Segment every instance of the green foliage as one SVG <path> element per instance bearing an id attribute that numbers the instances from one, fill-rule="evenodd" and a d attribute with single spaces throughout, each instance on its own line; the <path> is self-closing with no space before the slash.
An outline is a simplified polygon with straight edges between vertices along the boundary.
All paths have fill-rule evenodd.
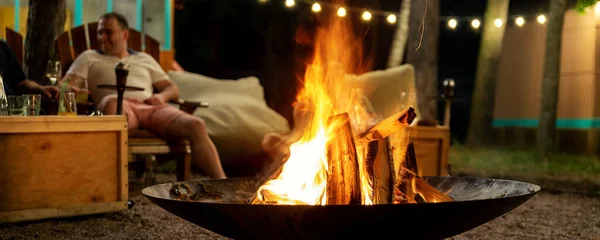
<path id="1" fill-rule="evenodd" d="M 453 170 L 469 172 L 477 172 L 502 175 L 518 175 L 520 174 L 527 175 L 555 177 L 559 176 L 564 177 L 592 178 L 600 180 L 600 159 L 597 157 L 572 155 L 566 154 L 555 154 L 551 161 L 545 162 L 538 161 L 535 151 L 503 149 L 501 148 L 479 149 L 474 150 L 458 145 L 452 145 L 450 153 L 449 160 Z"/>
<path id="2" fill-rule="evenodd" d="M 599 1 L 597 0 L 577 0 L 577 2 L 575 6 L 575 9 L 579 12 L 584 12 L 586 8 L 594 5 Z"/>

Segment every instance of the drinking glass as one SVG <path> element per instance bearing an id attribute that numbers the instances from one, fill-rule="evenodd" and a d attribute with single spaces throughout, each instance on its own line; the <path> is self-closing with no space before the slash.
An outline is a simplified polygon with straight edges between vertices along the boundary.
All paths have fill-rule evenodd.
<path id="1" fill-rule="evenodd" d="M 51 84 L 52 85 L 56 85 L 57 81 L 60 79 L 62 71 L 61 65 L 60 61 L 55 61 L 49 60 L 48 63 L 46 73 L 46 77 L 50 80 Z"/>
<path id="2" fill-rule="evenodd" d="M 75 92 L 76 102 L 77 103 L 87 103 L 88 99 L 88 84 L 87 79 L 83 78 L 78 78 L 73 84 L 73 86 L 77 88 L 79 90 Z"/>
<path id="3" fill-rule="evenodd" d="M 8 107 L 9 115 L 14 116 L 22 116 L 23 114 L 23 110 L 24 100 L 23 96 L 7 96 L 8 102 Z"/>
<path id="4" fill-rule="evenodd" d="M 59 108 L 59 110 L 58 115 L 63 116 L 76 116 L 77 114 L 76 100 L 75 93 L 73 92 L 65 92 L 64 95 L 63 101 L 61 104 L 65 107 L 63 108 Z"/>
<path id="5" fill-rule="evenodd" d="M 38 116 L 40 111 L 41 101 L 42 99 L 40 94 L 26 94 L 28 95 L 23 95 L 23 115 L 26 116 Z"/>

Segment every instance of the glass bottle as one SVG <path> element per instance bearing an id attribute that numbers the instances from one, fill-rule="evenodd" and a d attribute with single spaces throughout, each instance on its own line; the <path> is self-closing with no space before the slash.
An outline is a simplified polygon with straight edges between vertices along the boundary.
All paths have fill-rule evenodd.
<path id="1" fill-rule="evenodd" d="M 0 72 L 0 116 L 5 116 L 9 115 L 8 107 L 8 103 L 3 81 L 2 75 Z"/>

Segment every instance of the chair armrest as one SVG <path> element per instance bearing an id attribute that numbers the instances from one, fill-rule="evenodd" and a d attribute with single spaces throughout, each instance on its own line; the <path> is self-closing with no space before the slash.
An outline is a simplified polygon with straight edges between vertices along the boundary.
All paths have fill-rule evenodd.
<path id="1" fill-rule="evenodd" d="M 209 104 L 206 102 L 197 102 L 187 101 L 182 99 L 178 99 L 170 102 L 173 103 L 174 103 L 179 105 L 181 110 L 189 114 L 193 114 L 194 112 L 198 107 L 207 108 L 209 107 Z"/>

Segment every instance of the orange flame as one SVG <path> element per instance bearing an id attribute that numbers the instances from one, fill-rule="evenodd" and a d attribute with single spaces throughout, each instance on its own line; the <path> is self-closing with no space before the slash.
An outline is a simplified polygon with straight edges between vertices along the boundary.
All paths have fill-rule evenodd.
<path id="1" fill-rule="evenodd" d="M 327 162 L 327 142 L 333 138 L 332 131 L 336 123 L 328 123 L 329 117 L 341 113 L 347 112 L 351 114 L 353 129 L 358 125 L 362 125 L 365 117 L 365 111 L 351 99 L 350 89 L 344 81 L 348 74 L 359 74 L 367 70 L 367 63 L 362 61 L 362 42 L 354 35 L 347 18 L 340 18 L 333 15 L 326 20 L 327 26 L 318 29 L 315 41 L 313 61 L 309 64 L 304 77 L 304 87 L 297 96 L 297 101 L 308 105 L 312 116 L 300 140 L 291 145 L 289 158 L 284 165 L 281 172 L 277 178 L 266 183 L 258 190 L 258 198 L 267 201 L 275 201 L 279 204 L 299 204 L 322 205 L 326 204 Z M 366 180 L 362 154 L 358 154 L 358 158 L 363 196 L 362 204 L 373 204 L 366 193 L 373 191 Z"/>

